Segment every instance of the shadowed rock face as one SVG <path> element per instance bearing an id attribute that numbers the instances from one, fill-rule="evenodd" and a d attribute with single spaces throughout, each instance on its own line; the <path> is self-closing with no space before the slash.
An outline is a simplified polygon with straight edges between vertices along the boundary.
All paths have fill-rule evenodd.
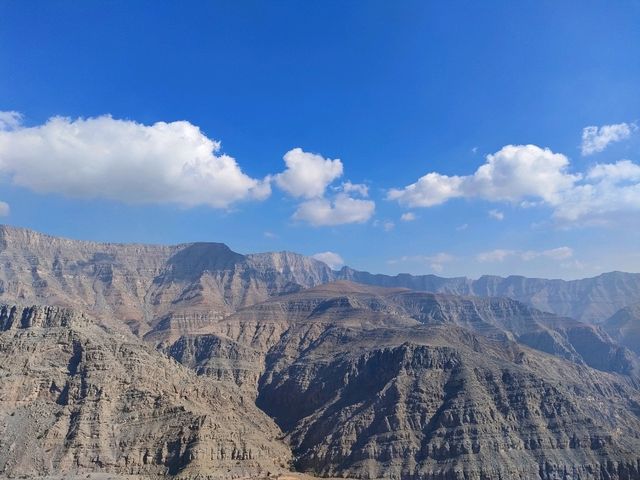
<path id="1" fill-rule="evenodd" d="M 405 330 L 363 332 L 335 327 L 324 332 L 309 349 L 296 358 L 269 365 L 260 388 L 258 403 L 287 433 L 299 468 L 319 474 L 371 478 L 471 478 L 545 479 L 560 478 L 568 467 L 580 478 L 637 478 L 640 442 L 638 436 L 639 418 L 631 410 L 637 406 L 638 392 L 620 378 L 550 358 L 529 349 L 477 337 L 455 328 L 421 327 Z"/>
<path id="2" fill-rule="evenodd" d="M 135 340 L 99 327 L 83 314 L 54 307 L 29 307 L 3 306 L 0 310 L 0 378 L 0 472 L 3 476 L 69 474 L 78 474 L 99 471 L 117 474 L 151 475 L 178 474 L 188 477 L 195 473 L 207 472 L 217 478 L 231 478 L 238 475 L 281 471 L 289 459 L 289 449 L 276 440 L 280 433 L 274 423 L 251 402 L 246 400 L 232 383 L 205 381 L 194 373 Z"/>
<path id="3" fill-rule="evenodd" d="M 603 324 L 603 329 L 615 340 L 640 356 L 640 303 L 638 303 L 624 308 L 618 311 Z"/>

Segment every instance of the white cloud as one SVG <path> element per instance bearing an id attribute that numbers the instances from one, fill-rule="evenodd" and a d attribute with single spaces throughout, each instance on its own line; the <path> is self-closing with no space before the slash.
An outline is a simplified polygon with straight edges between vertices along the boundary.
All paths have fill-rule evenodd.
<path id="1" fill-rule="evenodd" d="M 252 178 L 243 173 L 234 158 L 220 152 L 221 143 L 210 139 L 188 121 L 163 122 L 147 125 L 128 120 L 119 120 L 106 115 L 94 118 L 78 119 L 52 117 L 45 124 L 34 127 L 17 126 L 12 130 L 0 131 L 0 172 L 8 176 L 14 184 L 41 193 L 57 193 L 72 197 L 89 198 L 102 198 L 130 203 L 171 203 L 189 207 L 203 205 L 225 209 L 233 202 L 249 199 L 263 199 L 270 195 L 269 182 Z"/>
<path id="2" fill-rule="evenodd" d="M 612 182 L 629 181 L 640 181 L 640 166 L 628 160 L 622 160 L 612 164 L 597 164 L 589 170 L 586 176 L 586 180 L 603 180 Z"/>
<path id="3" fill-rule="evenodd" d="M 332 270 L 336 270 L 345 264 L 343 258 L 339 254 L 329 251 L 318 253 L 311 256 L 315 259 L 324 263 L 329 266 Z"/>
<path id="4" fill-rule="evenodd" d="M 432 270 L 439 273 L 443 271 L 446 264 L 450 263 L 456 260 L 456 257 L 446 252 L 440 252 L 433 255 L 404 256 L 397 259 L 388 260 L 388 264 L 408 263 L 415 264 L 425 264 Z"/>
<path id="5" fill-rule="evenodd" d="M 6 131 L 13 130 L 19 128 L 22 122 L 22 116 L 19 112 L 13 111 L 0 111 L 0 131 Z"/>
<path id="6" fill-rule="evenodd" d="M 392 221 L 388 220 L 382 222 L 382 227 L 385 232 L 388 232 L 394 229 L 395 227 L 395 223 Z"/>
<path id="7" fill-rule="evenodd" d="M 391 189 L 388 193 L 387 198 L 391 200 L 396 200 L 405 205 L 412 207 L 429 207 L 441 204 L 453 198 L 465 196 L 461 188 L 464 179 L 462 177 L 442 175 L 434 172 L 431 172 L 420 178 L 416 183 L 409 185 L 402 189 Z"/>
<path id="8" fill-rule="evenodd" d="M 500 221 L 504 220 L 504 213 L 498 210 L 494 209 L 493 209 L 488 212 L 489 217 L 494 219 Z"/>
<path id="9" fill-rule="evenodd" d="M 581 151 L 584 156 L 603 151 L 609 144 L 629 138 L 635 129 L 637 128 L 635 124 L 619 123 L 621 124 L 604 125 L 599 127 L 595 126 L 589 126 L 584 128 L 582 134 L 582 140 Z"/>
<path id="10" fill-rule="evenodd" d="M 356 184 L 349 181 L 343 183 L 339 186 L 330 188 L 327 193 L 327 186 L 343 175 L 343 165 L 340 159 L 326 159 L 320 155 L 305 152 L 299 148 L 294 148 L 285 154 L 284 158 L 286 166 L 285 171 L 273 177 L 280 188 L 294 197 L 306 199 L 298 205 L 292 219 L 307 222 L 314 226 L 332 226 L 351 223 L 362 223 L 370 219 L 375 210 L 375 202 L 361 198 L 353 198 L 353 196 L 368 197 L 368 187 L 363 184 Z"/>
<path id="11" fill-rule="evenodd" d="M 5 217 L 9 215 L 10 213 L 10 208 L 9 204 L 3 201 L 0 201 L 0 217 Z"/>
<path id="12" fill-rule="evenodd" d="M 355 199 L 350 197 L 343 193 L 339 193 L 334 199 L 319 198 L 308 200 L 300 204 L 292 217 L 296 220 L 305 221 L 315 226 L 332 226 L 351 223 L 362 223 L 370 219 L 375 210 L 375 203 L 369 200 Z"/>
<path id="13" fill-rule="evenodd" d="M 263 232 L 264 237 L 269 239 L 273 239 L 278 238 L 278 235 L 270 231 L 267 231 Z"/>
<path id="14" fill-rule="evenodd" d="M 322 197 L 327 186 L 342 175 L 343 171 L 343 166 L 341 160 L 324 159 L 321 155 L 305 152 L 300 148 L 294 148 L 286 153 L 283 157 L 286 165 L 286 170 L 274 177 L 276 183 L 280 188 L 294 197 L 313 198 Z"/>
<path id="15" fill-rule="evenodd" d="M 368 197 L 369 193 L 368 186 L 364 184 L 355 184 L 348 181 L 342 184 L 341 188 L 343 192 L 348 193 L 353 193 L 361 196 L 362 197 Z"/>
<path id="16" fill-rule="evenodd" d="M 462 224 L 457 227 L 456 226 L 456 231 L 463 231 L 467 230 L 468 226 L 468 224 L 466 223 L 464 224 Z"/>
<path id="17" fill-rule="evenodd" d="M 540 258 L 544 258 L 558 261 L 559 260 L 565 260 L 571 258 L 573 255 L 573 250 L 569 247 L 564 246 L 557 248 L 539 251 L 530 250 L 524 251 L 501 249 L 497 249 L 490 251 L 480 253 L 476 256 L 476 260 L 481 263 L 489 263 L 502 262 L 509 258 L 516 258 L 523 261 L 529 261 Z"/>
<path id="18" fill-rule="evenodd" d="M 495 250 L 484 252 L 479 253 L 476 257 L 477 261 L 482 263 L 495 262 L 500 262 L 504 261 L 508 257 L 513 256 L 517 254 L 517 252 L 512 250 L 496 249 Z"/>
<path id="19" fill-rule="evenodd" d="M 624 160 L 610 164 L 597 164 L 584 173 L 569 173 L 569 161 L 566 156 L 533 145 L 519 146 L 509 145 L 492 155 L 488 155 L 486 163 L 479 167 L 471 176 L 447 176 L 433 172 L 426 175 L 413 184 L 401 189 L 389 190 L 388 198 L 413 207 L 430 207 L 458 197 L 482 199 L 495 202 L 507 201 L 526 209 L 544 205 L 553 208 L 553 217 L 560 222 L 588 221 L 593 224 L 604 224 L 603 216 L 618 212 L 634 212 L 640 210 L 640 165 Z"/>
<path id="20" fill-rule="evenodd" d="M 406 222 L 410 222 L 416 220 L 416 215 L 412 212 L 406 212 L 401 215 L 400 220 Z"/>
<path id="21" fill-rule="evenodd" d="M 623 160 L 613 164 L 597 164 L 588 171 L 585 177 L 585 181 L 565 193 L 563 199 L 556 207 L 554 215 L 557 219 L 564 221 L 576 221 L 584 219 L 598 220 L 607 215 L 618 212 L 634 212 L 640 210 L 640 165 L 632 163 L 628 160 Z"/>
<path id="22" fill-rule="evenodd" d="M 566 156 L 532 145 L 507 145 L 494 154 L 487 155 L 485 164 L 479 167 L 474 174 L 465 176 L 449 176 L 431 172 L 421 178 L 415 183 L 400 189 L 389 190 L 388 198 L 413 207 L 428 207 L 444 203 L 451 199 L 460 197 L 473 198 L 480 198 L 493 201 L 516 201 L 531 197 L 538 197 L 550 202 L 558 202 L 561 192 L 571 187 L 579 177 L 567 172 L 569 162 Z"/>

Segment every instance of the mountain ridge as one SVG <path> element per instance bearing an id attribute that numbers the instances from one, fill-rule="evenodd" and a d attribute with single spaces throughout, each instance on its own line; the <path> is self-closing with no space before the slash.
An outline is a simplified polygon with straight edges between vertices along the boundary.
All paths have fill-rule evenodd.
<path id="1" fill-rule="evenodd" d="M 128 305 L 136 314 L 133 320 L 142 331 L 150 327 L 144 323 L 167 312 L 156 306 L 164 301 L 170 303 L 180 297 L 184 300 L 197 297 L 199 292 L 219 291 L 215 306 L 223 315 L 238 307 L 276 295 L 339 280 L 349 280 L 368 285 L 464 295 L 509 297 L 531 305 L 538 309 L 592 323 L 602 322 L 622 308 L 640 301 L 640 273 L 612 272 L 577 280 L 531 278 L 515 275 L 504 277 L 486 275 L 474 280 L 466 277 L 446 278 L 431 274 L 423 275 L 398 274 L 394 276 L 358 271 L 346 266 L 339 270 L 333 270 L 321 261 L 290 251 L 241 254 L 233 251 L 225 243 L 199 242 L 163 245 L 104 243 L 58 238 L 23 228 L 0 225 L 0 265 L 4 257 L 5 272 L 21 264 L 23 284 L 28 280 L 34 288 L 32 292 L 22 291 L 24 299 L 37 303 L 46 299 L 38 297 L 37 286 L 42 283 L 38 269 L 46 267 L 55 276 L 49 282 L 54 284 L 64 277 L 65 256 L 74 276 L 82 268 L 94 270 L 84 275 L 100 278 L 108 284 L 115 269 L 129 261 L 128 271 L 121 272 L 124 277 L 146 275 L 146 279 L 133 289 L 145 289 L 144 295 L 138 291 L 134 296 L 149 299 L 152 305 Z M 90 308 L 100 303 L 99 294 L 107 291 L 91 293 L 92 289 L 102 287 L 92 282 L 82 286 L 82 292 L 75 297 L 89 293 Z M 11 291 L 11 278 L 0 278 L 0 299 L 8 288 L 13 299 L 22 292 Z M 169 282 L 184 281 L 171 292 L 156 287 L 163 278 Z M 127 292 L 119 291 L 125 305 Z M 55 292 L 63 294 L 64 287 L 60 286 Z M 182 271 L 171 266 L 181 265 Z M 124 311 L 125 318 L 132 313 Z"/>

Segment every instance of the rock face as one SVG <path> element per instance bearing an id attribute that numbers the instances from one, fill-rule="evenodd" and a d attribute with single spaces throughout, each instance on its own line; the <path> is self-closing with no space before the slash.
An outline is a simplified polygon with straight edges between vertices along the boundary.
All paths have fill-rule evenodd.
<path id="1" fill-rule="evenodd" d="M 205 381 L 187 369 L 133 339 L 97 326 L 86 315 L 55 307 L 31 307 L 1 306 L 0 314 L 0 476 L 37 476 L 59 474 L 71 475 L 91 472 L 151 476 L 170 474 L 188 478 L 200 474 L 218 478 L 281 471 L 290 459 L 287 446 L 276 440 L 280 434 L 274 423 L 230 383 Z"/>
<path id="2" fill-rule="evenodd" d="M 543 313 L 509 299 L 466 298 L 375 288 L 338 281 L 243 308 L 222 321 L 207 334 L 182 336 L 168 351 L 203 375 L 236 380 L 257 390 L 257 405 L 276 420 L 290 442 L 299 469 L 318 475 L 363 478 L 431 479 L 638 478 L 640 407 L 634 356 L 617 345 L 594 327 Z M 597 349 L 625 352 L 601 358 L 582 348 L 582 337 L 573 330 L 583 333 Z M 540 331 L 551 337 L 551 343 L 538 345 L 532 340 Z M 532 347 L 519 340 L 524 336 Z M 564 319 L 572 323 L 565 329 Z"/>
<path id="3" fill-rule="evenodd" d="M 304 353 L 283 363 L 274 360 L 261 385 L 258 405 L 275 418 L 287 434 L 297 460 L 297 467 L 317 474 L 369 478 L 471 479 L 639 478 L 639 418 L 632 412 L 638 401 L 637 390 L 618 377 L 563 362 L 511 343 L 506 345 L 457 329 L 437 327 L 364 331 L 334 326 L 323 333 Z"/>
<path id="4" fill-rule="evenodd" d="M 412 317 L 426 324 L 452 324 L 478 332 L 484 336 L 509 339 L 550 354 L 564 358 L 577 363 L 583 363 L 599 370 L 616 372 L 624 374 L 638 373 L 639 367 L 637 358 L 629 351 L 614 342 L 601 327 L 539 311 L 529 306 L 507 298 L 471 297 L 415 292 L 404 292 L 393 296 L 392 300 L 403 306 Z"/>
<path id="5" fill-rule="evenodd" d="M 638 303 L 624 308 L 620 310 L 604 322 L 603 328 L 614 340 L 640 355 L 640 303 Z"/>

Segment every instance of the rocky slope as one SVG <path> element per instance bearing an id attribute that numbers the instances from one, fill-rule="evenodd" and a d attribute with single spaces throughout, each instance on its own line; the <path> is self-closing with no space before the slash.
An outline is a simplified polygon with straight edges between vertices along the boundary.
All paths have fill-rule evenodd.
<path id="1" fill-rule="evenodd" d="M 287 433 L 299 468 L 322 475 L 356 476 L 363 478 L 475 479 L 639 478 L 640 445 L 637 390 L 620 376 L 608 374 L 559 360 L 513 343 L 489 339 L 450 327 L 423 326 L 406 329 L 361 330 L 336 326 L 325 331 L 303 352 L 282 362 L 273 351 L 257 402 Z M 287 351 L 286 343 L 275 348 Z"/>
<path id="2" fill-rule="evenodd" d="M 168 352 L 203 375 L 233 380 L 257 393 L 256 403 L 279 423 L 292 447 L 298 468 L 310 473 L 363 478 L 478 479 L 554 479 L 571 472 L 566 478 L 638 478 L 640 402 L 632 354 L 622 355 L 630 363 L 618 363 L 615 356 L 590 369 L 591 353 L 561 326 L 563 320 L 508 299 L 464 298 L 369 287 L 341 281 L 276 298 L 242 309 L 211 327 L 208 333 L 183 336 L 169 348 Z M 542 330 L 552 333 L 560 351 L 544 352 L 547 345 L 528 347 L 519 337 Z M 621 350 L 604 335 L 597 338 L 605 349 Z M 594 327 L 573 322 L 573 327 L 593 332 Z"/>
<path id="3" fill-rule="evenodd" d="M 614 340 L 640 355 L 640 302 L 621 309 L 603 323 L 603 328 Z"/>
<path id="4" fill-rule="evenodd" d="M 55 307 L 29 307 L 1 306 L 0 312 L 0 476 L 78 475 L 94 472 L 151 477 L 169 474 L 187 478 L 231 478 L 244 475 L 283 471 L 291 457 L 287 447 L 276 439 L 280 436 L 279 428 L 231 383 L 205 381 L 189 370 L 132 338 L 100 328 L 86 315 Z"/>
<path id="5" fill-rule="evenodd" d="M 0 226 L 0 301 L 28 304 L 51 304 L 71 307 L 90 312 L 113 328 L 127 327 L 139 336 L 149 335 L 150 339 L 158 342 L 192 330 L 212 319 L 222 318 L 240 307 L 258 302 L 281 293 L 294 291 L 331 280 L 332 271 L 324 264 L 306 257 L 286 252 L 243 256 L 232 251 L 226 245 L 217 243 L 199 243 L 168 246 L 124 244 L 104 244 L 56 238 L 19 228 Z"/>

